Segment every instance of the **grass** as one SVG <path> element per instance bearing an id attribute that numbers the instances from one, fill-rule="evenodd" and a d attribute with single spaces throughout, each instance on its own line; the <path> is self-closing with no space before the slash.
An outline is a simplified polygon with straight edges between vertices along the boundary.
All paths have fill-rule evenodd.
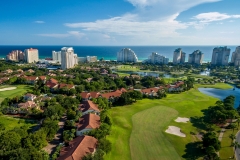
<path id="1" fill-rule="evenodd" d="M 209 88 L 224 89 L 231 89 L 234 87 L 230 85 L 225 83 L 217 83 L 213 85 L 208 85 L 196 84 L 194 85 L 198 88 Z"/>
<path id="2" fill-rule="evenodd" d="M 220 156 L 222 160 L 229 159 L 229 157 L 233 157 L 233 148 L 231 145 L 230 147 L 231 143 L 231 139 L 229 138 L 230 134 L 232 134 L 236 135 L 238 131 L 238 129 L 233 131 L 232 129 L 226 129 L 223 135 L 223 137 L 221 143 L 221 148 L 219 152 Z"/>
<path id="3" fill-rule="evenodd" d="M 21 95 L 27 92 L 27 90 L 31 90 L 31 86 L 26 85 L 22 85 L 12 86 L 9 85 L 5 86 L 1 86 L 1 89 L 11 87 L 17 87 L 16 89 L 7 91 L 1 91 L 0 94 L 0 102 L 6 98 L 8 97 L 11 98 L 16 96 Z"/>
<path id="4" fill-rule="evenodd" d="M 36 125 L 36 121 L 27 119 L 15 118 L 8 116 L 3 115 L 5 116 L 0 116 L 0 123 L 4 125 L 5 131 L 14 129 L 14 128 L 18 127 L 18 128 L 22 126 L 27 126 L 29 128 L 34 127 Z"/>
<path id="5" fill-rule="evenodd" d="M 195 147 L 198 142 L 196 136 L 191 135 L 190 132 L 197 133 L 201 127 L 196 123 L 189 123 L 185 124 L 181 123 L 177 123 L 173 120 L 178 117 L 187 117 L 202 116 L 203 114 L 202 110 L 207 108 L 215 103 L 217 99 L 203 94 L 198 91 L 196 86 L 194 89 L 180 94 L 169 94 L 167 98 L 159 100 L 154 100 L 146 99 L 139 101 L 133 105 L 121 107 L 111 108 L 110 113 L 113 123 L 111 135 L 107 137 L 112 143 L 112 151 L 104 157 L 107 160 L 118 160 L 139 159 L 137 152 L 143 157 L 148 157 L 150 153 L 144 149 L 148 148 L 156 151 L 153 156 L 151 159 L 157 159 L 161 155 L 164 159 L 168 159 L 169 153 L 172 153 L 173 159 L 180 159 L 184 158 L 189 159 L 197 159 L 203 155 L 199 153 L 194 152 L 196 148 Z M 164 131 L 170 125 L 180 127 L 182 131 L 188 136 L 183 138 L 165 133 Z M 216 84 L 215 87 L 228 87 L 224 84 Z M 158 122 L 158 126 L 154 125 L 149 131 L 149 126 Z M 149 141 L 153 143 L 144 143 L 140 141 Z M 149 112 L 149 116 L 145 117 L 147 112 Z M 155 117 L 157 112 L 160 117 Z M 190 142 L 194 143 L 193 145 L 189 145 Z M 155 131 L 158 133 L 150 133 Z M 149 135 L 149 138 L 145 137 Z M 161 138 L 162 142 L 159 141 Z M 197 86 L 201 87 L 201 85 Z"/>
<path id="6" fill-rule="evenodd" d="M 130 139 L 130 143 L 131 155 L 132 159 L 141 160 L 145 160 L 158 159 L 165 160 L 172 159 L 176 160 L 180 159 L 180 158 L 174 147 L 166 138 L 163 131 L 164 130 L 166 125 L 168 125 L 170 121 L 178 115 L 177 111 L 171 108 L 163 106 L 158 106 L 140 112 L 134 115 L 132 118 L 133 127 Z M 170 116 L 165 116 L 165 115 L 169 115 Z"/>

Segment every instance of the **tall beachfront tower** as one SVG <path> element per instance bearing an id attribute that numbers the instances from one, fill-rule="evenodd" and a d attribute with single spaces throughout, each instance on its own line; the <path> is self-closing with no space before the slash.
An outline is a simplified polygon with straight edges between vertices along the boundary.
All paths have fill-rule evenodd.
<path id="1" fill-rule="evenodd" d="M 52 59 L 55 61 L 60 63 L 61 65 L 61 51 L 57 51 L 56 53 L 56 51 L 52 51 Z"/>
<path id="2" fill-rule="evenodd" d="M 214 65 L 220 65 L 224 66 L 228 65 L 228 63 L 230 52 L 231 50 L 226 46 L 224 47 L 217 47 L 213 49 L 211 64 Z"/>
<path id="3" fill-rule="evenodd" d="M 158 64 L 168 64 L 169 60 L 169 59 L 164 56 L 157 54 L 159 53 L 153 52 L 152 53 L 149 57 L 148 60 L 143 61 L 146 63 L 147 61 L 147 63 Z"/>
<path id="4" fill-rule="evenodd" d="M 236 47 L 235 53 L 234 51 L 231 58 L 231 63 L 235 64 L 233 65 L 236 66 L 240 66 L 240 46 Z"/>
<path id="5" fill-rule="evenodd" d="M 38 62 L 39 61 L 39 57 L 38 50 L 36 49 L 31 48 L 29 49 L 25 49 L 24 52 L 25 56 L 25 60 L 27 63 L 31 63 Z"/>
<path id="6" fill-rule="evenodd" d="M 203 60 L 203 56 L 204 54 L 199 50 L 194 51 L 192 54 L 189 54 L 188 63 L 192 64 L 201 65 Z"/>
<path id="7" fill-rule="evenodd" d="M 74 54 L 74 51 L 72 47 L 63 47 L 61 50 L 61 68 L 65 70 L 65 69 L 72 68 L 77 64 L 78 64 L 78 61 L 77 54 Z"/>
<path id="8" fill-rule="evenodd" d="M 137 56 L 134 51 L 129 48 L 124 48 L 119 52 L 117 54 L 117 61 L 120 62 L 137 62 L 138 60 Z"/>
<path id="9" fill-rule="evenodd" d="M 181 50 L 183 49 L 179 48 L 175 50 L 173 54 L 173 64 L 181 64 L 185 63 L 185 61 L 186 53 Z"/>

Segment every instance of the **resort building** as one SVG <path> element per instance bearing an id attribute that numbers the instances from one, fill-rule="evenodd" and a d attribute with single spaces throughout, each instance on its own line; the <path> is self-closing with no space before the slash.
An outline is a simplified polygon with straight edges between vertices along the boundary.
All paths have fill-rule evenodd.
<path id="1" fill-rule="evenodd" d="M 24 53 L 22 51 L 18 50 L 15 50 L 11 52 L 6 56 L 6 60 L 15 61 L 24 61 Z"/>
<path id="2" fill-rule="evenodd" d="M 240 46 L 236 47 L 235 53 L 234 51 L 231 58 L 231 63 L 235 64 L 233 65 L 236 66 L 240 66 Z"/>
<path id="3" fill-rule="evenodd" d="M 203 56 L 204 54 L 199 50 L 194 51 L 192 54 L 189 54 L 188 63 L 192 64 L 201 65 L 202 64 Z"/>
<path id="4" fill-rule="evenodd" d="M 78 57 L 78 62 L 85 63 L 97 62 L 97 56 L 88 56 L 84 57 Z"/>
<path id="5" fill-rule="evenodd" d="M 153 52 L 152 53 L 147 60 L 143 61 L 143 63 L 147 63 L 158 64 L 168 64 L 169 60 L 169 58 L 167 58 L 164 56 L 157 54 L 159 53 Z"/>
<path id="6" fill-rule="evenodd" d="M 56 62 L 61 64 L 61 51 L 57 51 L 56 53 L 56 51 L 52 51 L 52 60 L 55 61 L 56 61 Z"/>
<path id="7" fill-rule="evenodd" d="M 60 152 L 60 156 L 56 159 L 59 160 L 80 160 L 84 157 L 89 154 L 94 154 L 96 150 L 97 146 L 97 144 L 98 140 L 95 138 L 90 136 L 86 136 L 80 136 L 76 138 L 69 142 L 69 145 L 65 147 L 61 148 Z"/>
<path id="8" fill-rule="evenodd" d="M 24 51 L 25 57 L 25 61 L 28 63 L 32 63 L 40 61 L 39 60 L 39 54 L 37 49 L 29 48 L 31 49 L 25 49 Z"/>
<path id="9" fill-rule="evenodd" d="M 186 53 L 181 50 L 183 49 L 179 48 L 175 50 L 173 56 L 173 64 L 181 64 L 185 63 L 185 61 Z"/>
<path id="10" fill-rule="evenodd" d="M 69 68 L 73 68 L 77 63 L 78 65 L 78 61 L 77 54 L 74 54 L 74 51 L 72 47 L 63 47 L 61 50 L 61 68 L 64 70 Z"/>
<path id="11" fill-rule="evenodd" d="M 117 54 L 117 61 L 120 62 L 137 62 L 138 60 L 137 56 L 134 51 L 129 48 L 124 48 L 119 52 Z"/>
<path id="12" fill-rule="evenodd" d="M 228 63 L 230 53 L 230 49 L 226 46 L 224 47 L 217 47 L 213 49 L 211 64 L 214 65 L 221 65 L 225 66 L 229 64 Z"/>

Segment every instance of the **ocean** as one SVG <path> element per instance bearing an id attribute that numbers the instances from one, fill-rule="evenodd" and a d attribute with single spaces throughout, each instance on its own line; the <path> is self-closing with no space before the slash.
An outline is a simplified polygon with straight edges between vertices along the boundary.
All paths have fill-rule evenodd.
<path id="1" fill-rule="evenodd" d="M 117 58 L 117 52 L 118 52 L 123 48 L 130 48 L 135 52 L 137 56 L 140 61 L 147 59 L 149 55 L 153 52 L 156 52 L 169 58 L 169 61 L 172 61 L 173 55 L 174 50 L 178 48 L 182 48 L 182 52 L 183 51 L 188 54 L 187 55 L 192 53 L 193 51 L 198 50 L 202 51 L 204 54 L 204 62 L 209 62 L 211 61 L 212 53 L 213 48 L 219 46 L 66 46 L 67 47 L 73 47 L 73 48 L 76 54 L 77 52 L 78 57 L 91 56 L 96 56 L 99 58 L 97 59 L 103 58 L 106 60 L 116 60 Z M 16 46 L 7 45 L 5 46 L 0 46 L 0 58 L 5 58 L 6 55 L 13 50 L 20 50 L 24 51 L 24 49 L 31 48 L 35 48 L 39 50 L 39 55 L 40 59 L 43 59 L 47 57 L 52 57 L 52 52 L 53 50 L 58 51 L 62 49 L 60 48 L 65 47 L 65 46 L 49 46 L 32 45 Z M 237 46 L 227 46 L 231 49 L 231 53 L 235 50 Z M 231 58 L 231 54 L 229 59 L 230 60 Z M 186 58 L 186 62 L 187 60 L 189 58 Z"/>

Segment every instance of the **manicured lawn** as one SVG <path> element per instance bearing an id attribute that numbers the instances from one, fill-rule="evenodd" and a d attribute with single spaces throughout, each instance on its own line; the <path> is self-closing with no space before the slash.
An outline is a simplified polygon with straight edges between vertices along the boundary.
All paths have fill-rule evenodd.
<path id="1" fill-rule="evenodd" d="M 214 85 L 207 85 L 195 84 L 195 87 L 201 88 L 199 87 L 204 88 L 209 88 L 224 89 L 230 89 L 234 87 L 230 85 L 225 83 L 217 83 Z"/>
<path id="2" fill-rule="evenodd" d="M 166 159 L 172 159 L 168 157 L 170 152 L 174 152 L 173 150 L 175 149 L 179 156 L 178 158 L 182 157 L 186 158 L 190 158 L 197 155 L 192 155 L 195 148 L 186 144 L 193 142 L 198 142 L 196 136 L 191 135 L 190 132 L 198 133 L 197 127 L 201 127 L 196 123 L 177 123 L 173 120 L 178 117 L 189 117 L 187 118 L 204 115 L 201 110 L 205 109 L 214 104 L 217 99 L 203 94 L 199 92 L 197 88 L 191 90 L 180 94 L 168 94 L 167 98 L 159 100 L 155 99 L 155 100 L 146 99 L 139 101 L 131 106 L 117 107 L 111 109 L 110 114 L 112 118 L 113 123 L 111 135 L 107 137 L 112 143 L 112 151 L 104 157 L 108 160 L 135 159 L 136 153 L 136 151 L 141 150 L 141 156 L 148 157 L 150 153 L 146 151 L 144 153 L 144 148 L 148 148 L 157 152 L 153 155 L 157 159 L 156 157 L 160 155 Z M 156 130 L 159 134 L 157 139 L 156 139 L 157 133 L 152 133 L 153 135 L 152 140 L 151 140 L 151 136 L 147 138 L 143 137 L 138 140 L 134 140 L 134 138 L 130 138 L 132 133 L 132 136 L 139 137 L 144 134 L 144 129 L 146 132 L 149 126 L 148 125 L 156 124 L 155 113 L 159 114 L 159 118 L 162 119 L 158 121 L 159 126 L 152 126 L 157 128 L 153 129 L 153 132 Z M 188 136 L 185 138 L 183 138 L 168 134 L 164 132 L 170 124 L 181 128 L 181 130 Z M 138 117 L 139 112 L 145 115 L 145 110 L 152 108 L 150 114 L 146 117 L 142 116 Z M 152 143 L 145 143 L 145 145 L 143 149 L 140 147 L 144 144 L 141 140 L 150 142 L 156 140 L 154 144 Z M 148 122 L 148 124 L 139 124 L 142 120 Z M 162 143 L 158 142 L 158 138 L 162 139 Z M 171 157 L 174 156 L 177 158 L 176 154 L 172 153 Z M 201 155 L 199 152 L 199 156 L 195 157 L 197 160 Z M 169 143 L 164 143 L 164 139 L 168 142 Z M 150 134 L 151 130 L 150 129 L 148 134 Z M 138 146 L 139 148 L 133 148 Z M 173 109 L 176 110 L 174 113 Z"/>
<path id="3" fill-rule="evenodd" d="M 16 89 L 7 91 L 0 91 L 0 102 L 7 97 L 13 97 L 19 95 L 21 95 L 27 92 L 27 90 L 31 90 L 31 87 L 33 86 L 23 85 L 18 85 L 14 86 L 8 85 L 6 86 L 1 86 L 1 89 L 11 87 L 17 87 Z"/>
<path id="4" fill-rule="evenodd" d="M 231 129 L 226 129 L 226 131 L 224 133 L 221 143 L 221 148 L 219 152 L 220 156 L 222 160 L 227 159 L 229 159 L 229 157 L 233 157 L 233 148 L 231 145 L 230 147 L 231 143 L 231 139 L 229 138 L 230 134 L 234 134 L 235 136 L 238 131 L 238 129 L 233 132 L 233 130 Z"/>
<path id="5" fill-rule="evenodd" d="M 3 115 L 1 116 L 0 117 L 0 123 L 4 125 L 5 129 L 5 131 L 14 129 L 16 127 L 27 126 L 28 128 L 32 127 L 36 125 L 36 121 L 32 120 L 21 119 L 19 118 L 14 118 L 10 116 L 7 116 Z"/>
<path id="6" fill-rule="evenodd" d="M 180 157 L 176 151 L 174 147 L 168 140 L 165 136 L 164 131 L 166 126 L 170 123 L 171 119 L 176 118 L 178 114 L 179 113 L 175 110 L 171 108 L 163 106 L 157 106 L 137 113 L 137 114 L 133 115 L 132 120 L 133 126 L 131 135 L 130 139 L 130 143 L 131 155 L 132 159 L 137 160 L 151 160 L 156 159 L 167 160 L 172 159 L 176 160 L 180 159 Z"/>

